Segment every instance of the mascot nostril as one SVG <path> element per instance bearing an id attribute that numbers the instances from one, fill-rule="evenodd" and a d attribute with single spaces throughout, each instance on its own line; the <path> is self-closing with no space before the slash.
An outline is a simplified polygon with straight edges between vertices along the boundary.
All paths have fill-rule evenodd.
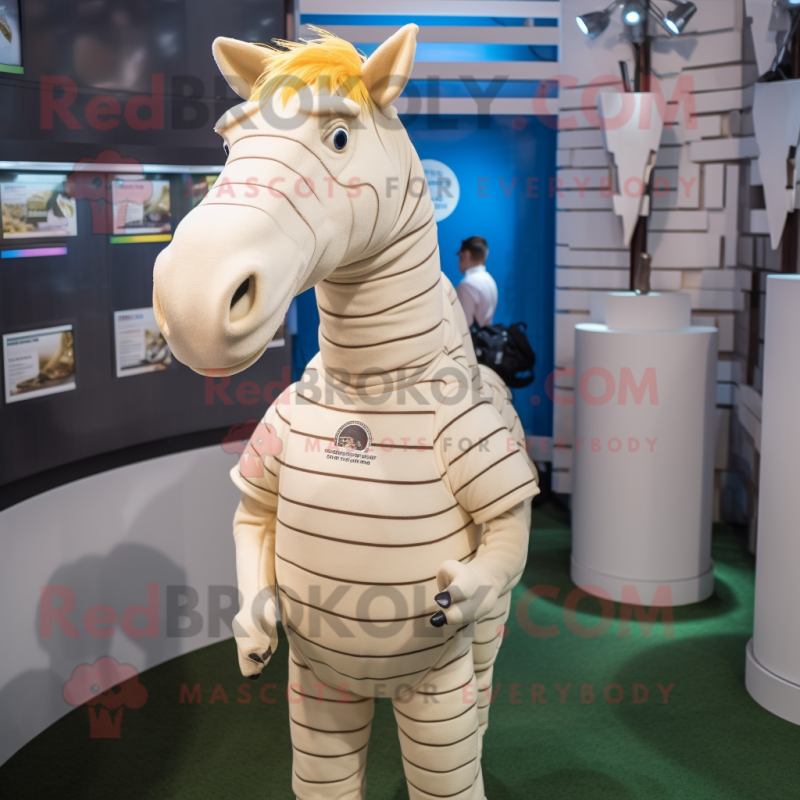
<path id="1" fill-rule="evenodd" d="M 248 292 L 250 284 L 250 278 L 248 278 L 240 284 L 233 296 L 231 300 L 230 308 L 232 309 L 243 296 Z"/>
<path id="2" fill-rule="evenodd" d="M 247 316 L 254 304 L 255 286 L 255 278 L 251 275 L 241 283 L 233 294 L 230 304 L 230 321 L 235 322 L 242 319 Z"/>

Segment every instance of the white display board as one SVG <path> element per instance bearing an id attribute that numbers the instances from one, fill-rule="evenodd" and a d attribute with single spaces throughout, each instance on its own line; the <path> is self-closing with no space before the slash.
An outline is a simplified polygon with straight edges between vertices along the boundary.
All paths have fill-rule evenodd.
<path id="1" fill-rule="evenodd" d="M 76 389 L 74 336 L 72 324 L 49 328 L 3 335 L 3 356 L 5 403 L 11 403 Z"/>
<path id="2" fill-rule="evenodd" d="M 114 312 L 114 328 L 116 376 L 123 377 L 166 369 L 172 362 L 171 351 L 156 322 L 153 307 L 141 308 Z"/>

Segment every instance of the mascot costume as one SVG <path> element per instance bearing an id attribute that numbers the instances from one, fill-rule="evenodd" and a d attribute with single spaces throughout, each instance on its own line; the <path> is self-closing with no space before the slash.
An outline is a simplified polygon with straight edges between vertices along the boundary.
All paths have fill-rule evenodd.
<path id="1" fill-rule="evenodd" d="M 241 372 L 263 354 L 295 295 L 314 286 L 320 314 L 319 351 L 302 376 L 270 406 L 231 477 L 244 494 L 233 521 L 241 609 L 233 622 L 241 672 L 256 679 L 276 652 L 278 607 L 287 637 L 294 795 L 302 800 L 364 798 L 366 755 L 376 696 L 392 698 L 410 798 L 484 799 L 480 746 L 487 724 L 492 671 L 511 597 L 526 562 L 531 498 L 538 493 L 537 477 L 506 387 L 498 377 L 475 362 L 466 322 L 451 285 L 441 273 L 434 211 L 421 163 L 392 105 L 403 90 L 412 70 L 417 26 L 407 24 L 366 59 L 349 43 L 320 30 L 312 42 L 279 42 L 282 49 L 221 38 L 214 41 L 215 60 L 233 89 L 245 100 L 217 121 L 228 161 L 212 191 L 181 223 L 155 265 L 153 303 L 159 325 L 177 358 L 202 374 Z"/>

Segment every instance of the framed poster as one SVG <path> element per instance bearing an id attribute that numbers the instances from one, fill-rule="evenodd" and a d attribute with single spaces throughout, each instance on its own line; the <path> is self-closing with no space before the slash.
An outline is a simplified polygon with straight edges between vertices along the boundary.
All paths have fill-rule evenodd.
<path id="1" fill-rule="evenodd" d="M 172 362 L 171 351 L 155 320 L 154 312 L 152 307 L 141 308 L 114 312 L 114 327 L 116 370 L 117 378 L 166 369 Z"/>
<path id="2" fill-rule="evenodd" d="M 72 324 L 37 330 L 3 335 L 3 349 L 5 401 L 9 403 L 76 389 L 74 333 Z"/>
<path id="3" fill-rule="evenodd" d="M 155 179 L 151 180 L 139 177 L 117 176 L 112 181 L 113 234 L 143 234 L 170 233 L 171 227 L 170 181 L 165 179 Z"/>
<path id="4" fill-rule="evenodd" d="M 22 40 L 20 22 L 20 0 L 5 0 L 0 8 L 0 72 L 6 72 L 22 74 L 23 70 L 21 46 Z"/>
<path id="5" fill-rule="evenodd" d="M 3 239 L 32 239 L 52 237 L 64 237 L 77 235 L 77 216 L 75 199 L 67 194 L 67 175 L 27 174 L 17 174 L 12 182 L 0 182 L 0 201 L 2 208 Z"/>

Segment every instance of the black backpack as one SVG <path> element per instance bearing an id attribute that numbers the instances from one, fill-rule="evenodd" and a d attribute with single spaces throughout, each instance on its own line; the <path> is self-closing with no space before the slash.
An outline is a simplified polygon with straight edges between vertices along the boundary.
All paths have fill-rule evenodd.
<path id="1" fill-rule="evenodd" d="M 472 326 L 471 332 L 474 349 L 478 363 L 486 365 L 498 374 L 510 388 L 522 388 L 531 384 L 535 379 L 534 370 L 536 357 L 525 333 L 527 327 L 524 321 L 507 326 L 498 323 L 482 327 Z"/>

